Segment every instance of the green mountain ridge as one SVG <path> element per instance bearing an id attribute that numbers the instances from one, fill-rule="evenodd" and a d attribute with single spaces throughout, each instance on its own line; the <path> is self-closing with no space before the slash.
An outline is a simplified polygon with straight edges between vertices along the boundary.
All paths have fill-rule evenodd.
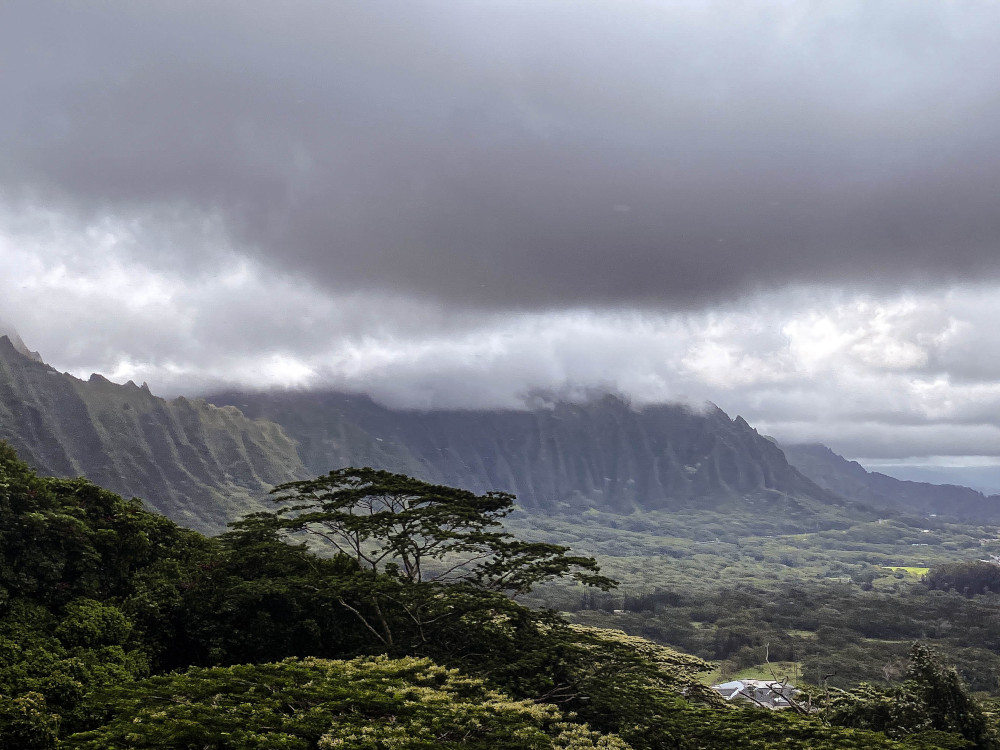
<path id="1" fill-rule="evenodd" d="M 235 408 L 214 406 L 204 401 L 179 398 L 169 401 L 155 396 L 144 386 L 114 384 L 96 373 L 87 382 L 59 371 L 18 351 L 9 337 L 0 337 L 0 439 L 9 442 L 29 464 L 41 472 L 62 477 L 83 476 L 122 495 L 141 497 L 150 507 L 187 526 L 205 531 L 221 531 L 227 522 L 265 503 L 263 499 L 272 485 L 307 476 L 292 441 L 273 423 L 248 420 Z"/>
<path id="2" fill-rule="evenodd" d="M 824 507 L 849 505 L 839 497 L 820 488 L 789 465 L 781 451 L 739 417 L 732 419 L 714 405 L 698 410 L 678 403 L 634 409 L 622 399 L 609 395 L 583 403 L 555 403 L 549 408 L 526 410 L 407 410 L 384 407 L 365 396 L 339 393 L 282 391 L 258 393 L 218 393 L 208 397 L 213 403 L 234 405 L 250 417 L 275 421 L 295 440 L 308 471 L 319 474 L 339 465 L 369 465 L 479 492 L 501 490 L 516 494 L 520 506 L 529 512 L 576 513 L 590 508 L 624 514 L 636 511 L 717 510 L 748 507 L 806 515 Z"/>

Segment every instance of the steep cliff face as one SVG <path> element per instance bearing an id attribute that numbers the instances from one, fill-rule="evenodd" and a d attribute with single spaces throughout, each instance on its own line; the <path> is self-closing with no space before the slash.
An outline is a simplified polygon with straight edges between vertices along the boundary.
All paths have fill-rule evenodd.
<path id="1" fill-rule="evenodd" d="M 890 508 L 917 514 L 930 514 L 963 520 L 986 521 L 1000 520 L 1000 496 L 988 496 L 967 487 L 899 480 L 877 472 L 869 472 L 856 462 L 847 460 L 822 444 L 796 444 L 782 447 L 790 463 L 820 486 L 854 501 L 881 508 Z"/>
<path id="2" fill-rule="evenodd" d="M 611 395 L 588 404 L 561 404 L 531 411 L 411 411 L 386 409 L 366 397 L 332 393 L 277 392 L 215 394 L 210 400 L 236 406 L 249 416 L 278 422 L 297 443 L 307 469 L 316 474 L 347 465 L 369 465 L 413 474 L 429 481 L 465 487 L 475 491 L 502 490 L 516 493 L 520 504 L 528 510 L 565 511 L 597 507 L 613 511 L 724 508 L 737 501 L 795 509 L 811 503 L 834 504 L 842 501 L 810 482 L 787 463 L 779 447 L 763 438 L 740 417 L 733 420 L 714 406 L 699 411 L 675 404 L 635 410 Z"/>
<path id="3" fill-rule="evenodd" d="M 87 382 L 64 374 L 18 351 L 8 337 L 0 337 L 0 438 L 15 446 L 22 458 L 43 473 L 59 476 L 83 476 L 122 495 L 142 497 L 149 506 L 181 523 L 205 531 L 221 531 L 226 522 L 260 506 L 267 491 L 273 484 L 307 476 L 293 443 L 276 424 L 248 420 L 236 409 L 181 398 L 169 401 L 153 396 L 145 386 L 116 385 L 95 374 Z"/>

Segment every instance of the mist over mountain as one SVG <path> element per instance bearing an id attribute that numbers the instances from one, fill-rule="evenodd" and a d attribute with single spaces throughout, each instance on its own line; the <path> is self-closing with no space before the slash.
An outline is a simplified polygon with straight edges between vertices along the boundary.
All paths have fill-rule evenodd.
<path id="1" fill-rule="evenodd" d="M 741 418 L 731 419 L 715 406 L 699 410 L 677 404 L 637 409 L 610 395 L 581 404 L 557 403 L 530 411 L 408 411 L 387 409 L 365 396 L 316 392 L 228 393 L 211 397 L 216 404 L 183 398 L 167 401 L 134 384 L 117 385 L 96 374 L 86 382 L 60 372 L 19 352 L 8 338 L 0 339 L 0 434 L 34 467 L 57 476 L 84 475 L 116 491 L 144 498 L 151 507 L 195 528 L 213 530 L 259 506 L 271 485 L 349 465 L 373 466 L 479 492 L 501 490 L 515 493 L 522 508 L 538 512 L 577 512 L 591 507 L 624 514 L 635 510 L 720 509 L 749 506 L 809 515 L 811 509 L 844 503 L 840 498 L 814 485 L 788 464 L 779 448 L 761 436 Z"/>
<path id="2" fill-rule="evenodd" d="M 6 337 L 17 352 L 37 362 L 42 362 L 42 358 L 39 352 L 30 350 L 16 331 L 0 319 L 0 337 Z"/>
<path id="3" fill-rule="evenodd" d="M 963 487 L 900 481 L 865 469 L 818 445 L 781 446 L 762 436 L 741 417 L 731 418 L 717 407 L 668 404 L 635 408 L 619 397 L 604 394 L 579 403 L 552 402 L 531 410 L 408 410 L 388 408 L 363 395 L 315 391 L 224 392 L 202 399 L 161 399 L 134 383 L 118 385 L 95 373 L 86 381 L 56 371 L 8 336 L 0 338 L 0 434 L 36 469 L 57 476 L 83 475 L 122 494 L 141 497 L 155 510 L 194 528 L 215 532 L 245 513 L 267 505 L 266 493 L 274 484 L 320 474 L 346 466 L 371 466 L 477 492 L 506 491 L 517 495 L 519 507 L 530 513 L 576 514 L 591 509 L 621 514 L 639 511 L 744 511 L 781 514 L 803 521 L 831 512 L 852 515 L 870 508 L 890 512 L 985 520 L 1000 517 L 1000 499 Z"/>

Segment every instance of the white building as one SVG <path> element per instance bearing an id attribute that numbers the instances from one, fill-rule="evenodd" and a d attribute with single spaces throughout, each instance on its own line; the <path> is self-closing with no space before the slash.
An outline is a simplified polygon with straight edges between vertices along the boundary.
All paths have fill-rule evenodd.
<path id="1" fill-rule="evenodd" d="M 744 679 L 713 685 L 712 689 L 728 701 L 739 700 L 745 700 L 761 706 L 773 709 L 786 708 L 790 706 L 790 701 L 798 691 L 792 686 L 780 681 Z"/>

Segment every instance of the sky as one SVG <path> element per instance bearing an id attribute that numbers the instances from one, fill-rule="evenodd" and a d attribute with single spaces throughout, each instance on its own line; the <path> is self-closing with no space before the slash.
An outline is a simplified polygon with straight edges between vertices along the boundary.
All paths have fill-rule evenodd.
<path id="1" fill-rule="evenodd" d="M 60 371 L 147 383 L 160 396 L 204 394 L 225 386 L 332 388 L 365 392 L 393 407 L 521 408 L 544 398 L 582 398 L 606 390 L 642 404 L 709 400 L 784 442 L 819 441 L 872 465 L 996 466 L 1000 461 L 1000 47 L 1000 3 L 983 0 L 748 0 L 537 0 L 266 2 L 3 0 L 0 10 L 0 319 Z"/>

